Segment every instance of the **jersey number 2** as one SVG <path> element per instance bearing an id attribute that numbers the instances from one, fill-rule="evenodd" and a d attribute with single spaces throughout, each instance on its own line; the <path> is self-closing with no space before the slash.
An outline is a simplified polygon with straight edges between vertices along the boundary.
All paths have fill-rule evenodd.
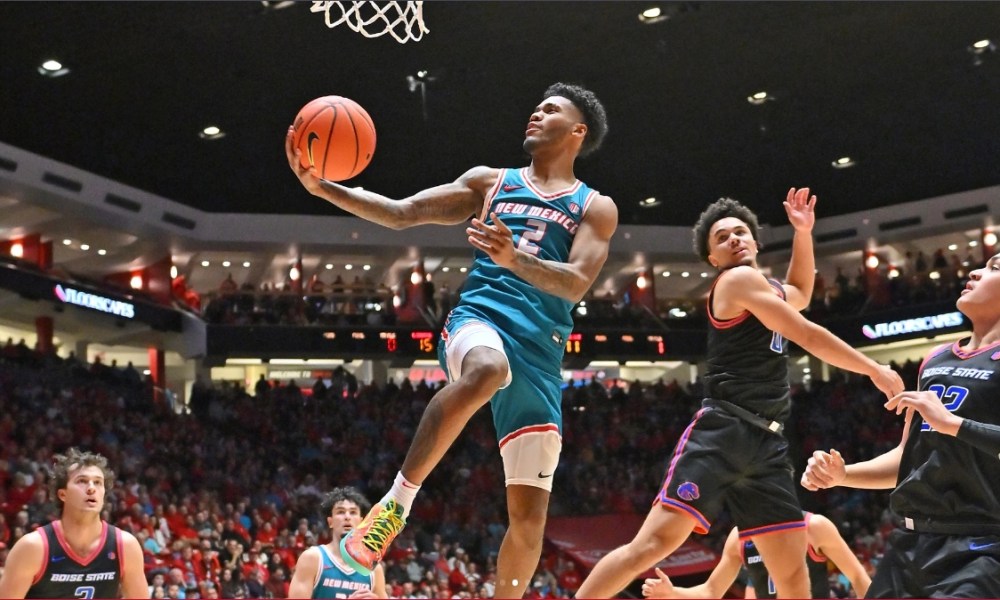
<path id="1" fill-rule="evenodd" d="M 81 586 L 75 589 L 74 596 L 75 598 L 90 599 L 94 598 L 95 592 L 95 586 Z"/>
<path id="2" fill-rule="evenodd" d="M 547 224 L 545 221 L 534 219 L 528 219 L 525 223 L 526 228 L 531 228 L 521 233 L 517 249 L 526 253 L 533 255 L 538 255 L 540 248 L 535 242 L 539 241 L 544 237 Z"/>

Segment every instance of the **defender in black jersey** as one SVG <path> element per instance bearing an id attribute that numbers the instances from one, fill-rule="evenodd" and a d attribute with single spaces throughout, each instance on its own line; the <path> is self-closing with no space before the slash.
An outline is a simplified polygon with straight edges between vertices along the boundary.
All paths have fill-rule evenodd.
<path id="1" fill-rule="evenodd" d="M 1000 254 L 996 254 L 981 268 L 973 271 L 955 306 L 972 322 L 972 334 L 963 340 L 934 349 L 919 368 L 918 391 L 901 393 L 886 403 L 887 409 L 907 413 L 900 446 L 872 460 L 846 466 L 838 451 L 813 453 L 801 482 L 809 490 L 839 486 L 874 489 L 896 487 L 890 496 L 891 509 L 900 520 L 900 527 L 891 534 L 884 558 L 880 561 L 869 593 L 870 597 L 1000 597 Z"/>
<path id="2" fill-rule="evenodd" d="M 646 579 L 642 587 L 643 596 L 647 598 L 722 598 L 738 578 L 742 569 L 747 573 L 755 598 L 776 598 L 776 589 L 752 539 L 740 542 L 737 529 L 733 527 L 722 550 L 722 557 L 705 582 L 693 587 L 675 587 L 667 575 L 657 568 L 657 578 Z M 804 513 L 808 543 L 807 562 L 811 586 L 811 598 L 830 598 L 830 590 L 827 565 L 830 561 L 849 579 L 857 597 L 863 597 L 871 582 L 870 577 L 831 521 L 826 516 Z"/>
<path id="3" fill-rule="evenodd" d="M 634 540 L 603 557 L 580 588 L 577 597 L 609 597 L 627 586 L 634 578 L 679 547 L 692 531 L 707 533 L 715 516 L 725 507 L 733 517 L 741 540 L 753 539 L 770 572 L 780 597 L 807 597 L 809 582 L 804 558 L 807 552 L 806 531 L 787 455 L 788 444 L 782 433 L 790 408 L 786 347 L 787 339 L 834 366 L 869 376 L 877 387 L 890 398 L 903 390 L 902 380 L 894 371 L 869 359 L 798 313 L 810 302 L 815 272 L 811 236 L 816 198 L 806 189 L 790 189 L 784 204 L 794 233 L 792 255 L 784 284 L 766 279 L 757 267 L 757 218 L 749 209 L 732 199 L 720 199 L 703 212 L 693 231 L 697 254 L 720 271 L 708 300 L 710 323 L 706 376 L 706 400 L 678 441 L 654 506 Z"/>
<path id="4" fill-rule="evenodd" d="M 149 589 L 144 575 L 142 550 L 135 537 L 101 520 L 106 486 L 110 487 L 113 477 L 103 456 L 73 449 L 65 455 L 56 455 L 52 478 L 53 495 L 62 505 L 61 518 L 21 538 L 10 551 L 0 584 L 0 598 L 149 598 Z"/>

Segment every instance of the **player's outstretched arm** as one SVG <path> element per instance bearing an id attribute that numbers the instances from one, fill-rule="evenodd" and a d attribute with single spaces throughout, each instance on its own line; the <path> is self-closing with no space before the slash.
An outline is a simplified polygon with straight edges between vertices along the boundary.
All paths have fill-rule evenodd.
<path id="1" fill-rule="evenodd" d="M 9 552 L 0 581 L 0 598 L 25 598 L 33 582 L 34 577 L 41 567 L 45 552 L 40 530 L 27 534 L 16 542 Z"/>
<path id="2" fill-rule="evenodd" d="M 816 450 L 808 460 L 806 468 L 801 478 L 801 485 L 811 491 L 841 486 L 862 489 L 891 489 L 897 485 L 899 467 L 905 443 L 908 438 L 912 415 L 912 411 L 907 411 L 900 443 L 890 451 L 867 461 L 847 465 L 839 452 L 833 448 L 829 453 Z"/>
<path id="3" fill-rule="evenodd" d="M 544 260 L 514 246 L 512 232 L 496 214 L 490 214 L 491 225 L 476 217 L 467 229 L 470 244 L 488 254 L 497 265 L 508 269 L 540 290 L 576 303 L 583 298 L 600 272 L 608 256 L 610 241 L 618 223 L 618 209 L 610 197 L 599 195 L 593 200 L 577 231 L 566 263 Z"/>
<path id="4" fill-rule="evenodd" d="M 472 168 L 454 182 L 427 189 L 402 200 L 394 200 L 370 191 L 354 189 L 318 178 L 315 167 L 307 168 L 301 167 L 300 159 L 301 151 L 292 145 L 293 130 L 290 126 L 285 142 L 286 153 L 290 167 L 307 191 L 360 218 L 397 230 L 421 224 L 459 224 L 480 212 L 487 194 L 499 175 L 499 170 L 481 166 Z"/>
<path id="5" fill-rule="evenodd" d="M 739 549 L 738 529 L 733 528 L 726 540 L 720 560 L 705 582 L 696 586 L 688 587 L 677 587 L 673 585 L 668 576 L 658 568 L 654 571 L 658 577 L 646 579 L 642 587 L 643 596 L 647 598 L 722 598 L 738 577 L 742 562 Z"/>
<path id="6" fill-rule="evenodd" d="M 724 297 L 728 303 L 752 313 L 767 328 L 794 342 L 816 357 L 834 366 L 870 377 L 875 386 L 890 398 L 903 391 L 904 387 L 901 377 L 889 367 L 876 362 L 854 349 L 823 327 L 808 320 L 775 294 L 772 287 L 758 270 L 749 266 L 737 266 L 727 271 L 720 277 L 716 286 L 716 298 Z"/>
<path id="7" fill-rule="evenodd" d="M 810 542 L 815 549 L 832 561 L 836 566 L 850 581 L 857 598 L 864 598 L 871 583 L 871 579 L 865 568 L 840 534 L 833 522 L 821 515 L 813 514 L 808 522 Z"/>
<path id="8" fill-rule="evenodd" d="M 808 307 L 811 301 L 815 279 L 815 260 L 813 248 L 812 232 L 815 222 L 815 207 L 817 199 L 815 195 L 810 196 L 810 188 L 791 188 L 783 204 L 790 223 L 794 230 L 791 256 L 785 280 L 786 301 L 794 308 L 800 311 Z"/>

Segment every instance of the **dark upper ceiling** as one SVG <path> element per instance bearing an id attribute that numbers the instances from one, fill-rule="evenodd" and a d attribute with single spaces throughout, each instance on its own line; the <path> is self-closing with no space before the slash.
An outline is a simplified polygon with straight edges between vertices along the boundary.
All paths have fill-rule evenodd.
<path id="1" fill-rule="evenodd" d="M 428 34 L 420 41 L 401 45 L 389 38 L 367 39 L 343 27 L 329 30 L 307 2 L 276 10 L 258 2 L 1 2 L 0 12 L 0 140 L 206 211 L 335 214 L 335 209 L 306 194 L 286 168 L 282 148 L 284 131 L 300 106 L 314 97 L 336 93 L 356 100 L 370 112 L 380 136 L 373 163 L 354 183 L 397 197 L 452 179 L 473 165 L 516 166 L 527 162 L 520 148 L 525 124 L 546 85 L 557 80 L 583 83 L 603 98 L 611 131 L 599 154 L 578 163 L 577 175 L 619 202 L 622 223 L 691 225 L 706 202 L 727 194 L 757 207 L 763 222 L 785 223 L 778 199 L 790 185 L 811 185 L 821 196 L 823 217 L 1000 184 L 1000 52 L 971 53 L 968 47 L 980 39 L 1000 40 L 1000 2 L 774 2 L 431 2 L 423 5 Z M 426 120 L 419 92 L 409 91 L 406 78 L 423 69 L 436 79 L 426 84 Z M 59 59 L 72 72 L 59 78 L 40 77 L 36 67 L 49 57 Z M 671 18 L 652 25 L 640 23 L 637 13 L 656 4 Z M 198 138 L 198 130 L 215 123 L 227 136 L 211 142 Z M 764 89 L 777 99 L 755 107 L 746 97 Z M 830 163 L 845 154 L 858 160 L 853 168 L 837 170 Z M 661 205 L 639 209 L 639 201 L 653 195 Z"/>

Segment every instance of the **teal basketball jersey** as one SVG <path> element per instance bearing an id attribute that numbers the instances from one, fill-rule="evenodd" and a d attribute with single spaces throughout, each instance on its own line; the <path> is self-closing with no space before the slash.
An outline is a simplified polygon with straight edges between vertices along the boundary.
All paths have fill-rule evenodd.
<path id="1" fill-rule="evenodd" d="M 450 318 L 452 324 L 470 320 L 484 320 L 540 351 L 545 356 L 562 358 L 567 336 L 572 331 L 571 302 L 542 291 L 506 269 L 496 265 L 486 253 L 476 249 L 473 264 L 457 305 Z M 590 203 L 599 193 L 578 180 L 567 189 L 549 194 L 537 189 L 526 176 L 526 168 L 515 170 L 503 169 L 485 201 L 481 220 L 492 225 L 490 214 L 494 213 L 512 231 L 515 248 L 543 260 L 567 262 L 575 235 Z"/>
<path id="2" fill-rule="evenodd" d="M 363 575 L 350 568 L 341 561 L 335 560 L 331 554 L 325 546 L 318 546 L 322 559 L 321 569 L 313 590 L 312 598 L 347 598 L 356 591 L 373 589 L 374 583 L 374 574 Z"/>

